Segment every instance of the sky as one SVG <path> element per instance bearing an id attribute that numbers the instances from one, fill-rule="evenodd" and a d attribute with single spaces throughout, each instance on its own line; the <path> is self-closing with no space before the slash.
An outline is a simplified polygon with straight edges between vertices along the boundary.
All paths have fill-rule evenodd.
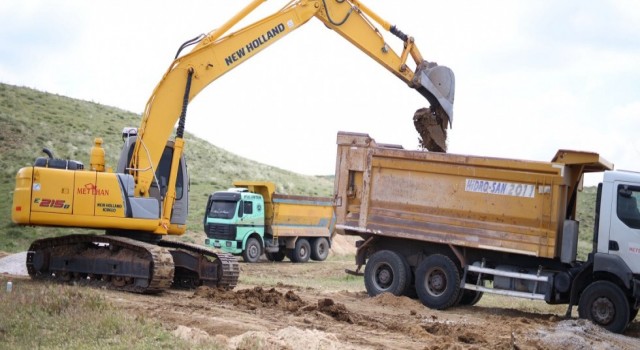
<path id="1" fill-rule="evenodd" d="M 366 6 L 413 38 L 425 59 L 452 68 L 456 76 L 453 128 L 449 130 L 448 153 L 545 161 L 550 161 L 559 148 L 597 152 L 620 169 L 640 171 L 640 44 L 640 2 L 633 0 L 530 0 L 440 1 L 406 0 L 382 1 L 362 0 Z M 305 175 L 334 174 L 337 131 L 366 132 L 378 142 L 403 145 L 407 149 L 418 149 L 418 135 L 412 120 L 415 110 L 429 105 L 424 98 L 347 41 L 314 19 L 208 86 L 189 106 L 186 125 L 187 131 L 237 155 Z M 0 2 L 0 82 L 27 87 L 120 108 L 140 114 L 182 42 L 222 25 L 250 1 L 145 1 L 23 0 Z M 269 0 L 231 31 L 258 21 L 283 7 L 287 2 Z M 401 41 L 387 33 L 382 33 L 393 50 L 401 52 Z M 585 185 L 598 183 L 600 176 L 588 176 Z"/>

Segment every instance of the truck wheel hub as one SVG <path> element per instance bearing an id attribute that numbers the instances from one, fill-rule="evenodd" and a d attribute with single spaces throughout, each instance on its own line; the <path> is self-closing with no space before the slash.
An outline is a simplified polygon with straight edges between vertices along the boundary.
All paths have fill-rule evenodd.
<path id="1" fill-rule="evenodd" d="M 438 296 L 443 293 L 446 288 L 446 278 L 442 271 L 436 270 L 428 273 L 427 285 L 427 291 L 432 295 Z"/>
<path id="2" fill-rule="evenodd" d="M 591 311 L 594 320 L 599 324 L 604 325 L 609 324 L 613 320 L 615 313 L 615 307 L 609 298 L 601 297 L 595 300 L 592 306 Z"/>
<path id="3" fill-rule="evenodd" d="M 377 281 L 380 286 L 385 289 L 388 288 L 393 280 L 393 275 L 391 271 L 387 268 L 383 267 L 378 271 L 377 276 Z"/>

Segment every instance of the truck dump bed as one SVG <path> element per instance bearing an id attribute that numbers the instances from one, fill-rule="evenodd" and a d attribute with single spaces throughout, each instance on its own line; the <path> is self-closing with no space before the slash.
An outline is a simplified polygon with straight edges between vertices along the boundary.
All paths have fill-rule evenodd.
<path id="1" fill-rule="evenodd" d="M 265 208 L 265 233 L 277 237 L 322 237 L 331 238 L 334 231 L 335 221 L 333 199 L 326 197 L 319 197 L 287 195 L 275 193 L 275 184 L 261 181 L 235 181 L 234 186 L 247 188 L 252 192 L 261 194 L 264 198 Z"/>
<path id="2" fill-rule="evenodd" d="M 291 195 L 273 194 L 272 201 L 274 215 L 267 220 L 267 225 L 271 227 L 272 232 L 267 232 L 275 237 L 295 236 L 304 237 L 323 237 L 330 238 L 334 230 L 335 218 L 332 198 L 297 196 Z"/>
<path id="3" fill-rule="evenodd" d="M 561 255 L 563 225 L 566 220 L 575 220 L 575 198 L 583 173 L 613 169 L 612 165 L 595 153 L 560 150 L 551 162 L 530 161 L 404 150 L 399 146 L 378 144 L 366 134 L 339 132 L 337 139 L 336 177 L 335 181 L 337 232 L 343 234 L 353 234 L 365 237 L 376 235 L 404 238 L 551 258 Z"/>

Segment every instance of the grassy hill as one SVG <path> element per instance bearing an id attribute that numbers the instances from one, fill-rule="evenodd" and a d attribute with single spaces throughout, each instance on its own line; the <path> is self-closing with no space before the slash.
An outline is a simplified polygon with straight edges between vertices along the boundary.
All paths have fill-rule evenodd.
<path id="1" fill-rule="evenodd" d="M 36 238 L 70 233 L 70 229 L 22 227 L 11 224 L 11 205 L 16 173 L 20 167 L 32 165 L 35 157 L 44 156 L 41 148 L 46 147 L 53 151 L 55 157 L 80 161 L 89 166 L 89 152 L 95 137 L 101 137 L 107 156 L 107 165 L 115 168 L 122 144 L 121 133 L 124 126 L 138 126 L 140 122 L 139 115 L 116 108 L 39 91 L 0 83 L 0 251 L 12 252 L 25 250 L 30 242 Z M 239 157 L 187 133 L 185 150 L 191 178 L 190 197 L 190 210 L 186 240 L 202 244 L 204 237 L 201 223 L 207 198 L 211 192 L 228 188 L 234 180 L 269 180 L 275 182 L 282 193 L 320 196 L 330 196 L 333 188 L 332 176 L 305 176 Z"/>
<path id="2" fill-rule="evenodd" d="M 0 182 L 0 251 L 13 252 L 26 249 L 31 241 L 39 237 L 69 233 L 69 229 L 21 227 L 11 224 L 10 211 L 15 174 L 20 167 L 31 165 L 37 156 L 43 156 L 42 147 L 53 150 L 56 157 L 81 161 L 89 165 L 89 152 L 95 137 L 102 137 L 107 155 L 107 165 L 115 166 L 122 142 L 121 133 L 123 126 L 139 126 L 140 116 L 120 109 L 29 89 L 0 83 Z M 333 176 L 304 176 L 239 157 L 192 135 L 187 135 L 186 154 L 191 177 L 189 231 L 182 239 L 199 243 L 205 238 L 200 225 L 209 193 L 229 187 L 234 179 L 269 180 L 278 184 L 278 191 L 291 194 L 331 196 L 333 184 Z M 590 251 L 594 212 L 595 186 L 584 190 L 578 197 L 580 232 L 579 256 L 584 257 Z"/>

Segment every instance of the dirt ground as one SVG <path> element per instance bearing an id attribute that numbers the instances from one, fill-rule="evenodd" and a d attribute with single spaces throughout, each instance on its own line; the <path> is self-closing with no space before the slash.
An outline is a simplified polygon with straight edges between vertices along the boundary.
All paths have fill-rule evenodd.
<path id="1" fill-rule="evenodd" d="M 157 319 L 176 335 L 194 342 L 216 342 L 234 349 L 520 349 L 637 349 L 640 335 L 640 322 L 634 321 L 624 335 L 616 335 L 603 330 L 584 320 L 562 318 L 564 313 L 527 312 L 509 308 L 483 306 L 483 299 L 477 306 L 452 308 L 444 311 L 429 310 L 417 300 L 385 294 L 372 298 L 367 296 L 361 279 L 345 284 L 345 268 L 354 268 L 353 260 L 333 257 L 327 261 L 296 264 L 288 262 L 274 263 L 264 261 L 254 264 L 241 263 L 241 283 L 231 292 L 204 287 L 189 291 L 171 290 L 157 296 L 100 290 L 112 304 L 144 317 Z M 348 253 L 350 241 L 334 245 L 335 251 Z"/>

